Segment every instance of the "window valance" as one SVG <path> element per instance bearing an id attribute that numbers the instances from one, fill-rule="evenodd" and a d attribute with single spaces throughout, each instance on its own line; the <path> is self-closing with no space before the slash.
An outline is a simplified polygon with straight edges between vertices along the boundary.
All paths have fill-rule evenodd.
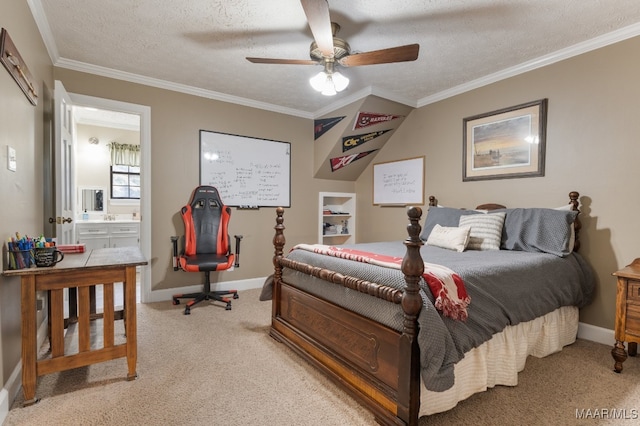
<path id="1" fill-rule="evenodd" d="M 111 165 L 122 165 L 140 167 L 140 145 L 130 144 L 123 144 L 115 142 L 110 142 L 108 145 L 110 152 L 110 161 Z"/>

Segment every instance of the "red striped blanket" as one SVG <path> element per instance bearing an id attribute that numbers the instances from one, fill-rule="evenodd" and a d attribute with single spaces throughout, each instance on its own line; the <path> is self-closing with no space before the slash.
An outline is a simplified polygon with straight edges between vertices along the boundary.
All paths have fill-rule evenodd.
<path id="1" fill-rule="evenodd" d="M 470 303 L 470 299 L 465 288 L 464 283 L 460 276 L 450 269 L 443 266 L 425 262 L 423 276 L 435 300 L 434 306 L 446 316 L 458 320 L 465 321 L 467 317 L 467 308 Z M 300 249 L 320 254 L 367 263 L 388 268 L 401 269 L 402 257 L 390 256 L 351 249 L 317 244 L 298 244 L 291 250 Z"/>

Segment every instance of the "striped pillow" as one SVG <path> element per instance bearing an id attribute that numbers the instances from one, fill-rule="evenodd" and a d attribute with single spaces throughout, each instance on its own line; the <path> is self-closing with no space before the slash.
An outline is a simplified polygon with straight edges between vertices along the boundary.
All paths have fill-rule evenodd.
<path id="1" fill-rule="evenodd" d="M 471 228 L 467 249 L 474 250 L 499 250 L 501 242 L 502 230 L 504 224 L 506 213 L 503 212 L 499 213 L 494 213 L 470 215 L 460 217 L 459 226 L 470 226 Z"/>

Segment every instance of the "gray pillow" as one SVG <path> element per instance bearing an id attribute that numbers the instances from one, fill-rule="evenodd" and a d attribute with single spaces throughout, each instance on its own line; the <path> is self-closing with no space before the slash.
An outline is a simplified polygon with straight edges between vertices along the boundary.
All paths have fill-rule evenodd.
<path id="1" fill-rule="evenodd" d="M 467 210 L 444 207 L 430 207 L 428 211 L 420 237 L 423 241 L 427 240 L 436 223 L 444 227 L 458 227 L 460 218 L 462 215 L 477 214 L 482 214 L 484 213 L 473 210 Z"/>
<path id="2" fill-rule="evenodd" d="M 570 243 L 573 223 L 578 213 L 577 211 L 566 211 L 543 208 L 517 208 L 493 211 L 503 211 L 507 213 L 503 227 L 501 249 L 549 253 L 561 257 L 568 255 L 571 251 Z"/>

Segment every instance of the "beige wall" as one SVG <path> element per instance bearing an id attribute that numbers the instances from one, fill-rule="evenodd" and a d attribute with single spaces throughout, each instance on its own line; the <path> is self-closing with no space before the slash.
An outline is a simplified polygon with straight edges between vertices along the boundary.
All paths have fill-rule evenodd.
<path id="1" fill-rule="evenodd" d="M 197 284 L 203 278 L 199 275 L 172 271 L 171 235 L 182 235 L 183 226 L 178 211 L 187 202 L 193 188 L 199 184 L 199 133 L 201 129 L 288 142 L 292 144 L 292 174 L 291 193 L 292 207 L 285 212 L 288 244 L 305 241 L 314 241 L 317 237 L 317 195 L 319 191 L 352 191 L 355 183 L 313 179 L 313 121 L 309 120 L 164 90 L 56 68 L 55 77 L 63 82 L 68 92 L 151 106 L 151 217 L 141 220 L 151 220 L 152 239 L 152 286 L 153 290 Z M 211 278 L 219 281 L 238 280 L 266 276 L 272 272 L 272 244 L 275 208 L 262 208 L 258 210 L 233 210 L 230 225 L 230 234 L 243 234 L 240 268 L 230 272 L 223 272 Z"/>
<path id="2" fill-rule="evenodd" d="M 640 133 L 640 85 L 637 80 L 640 73 L 640 38 L 635 38 L 460 95 L 413 111 L 374 161 L 379 162 L 426 155 L 426 196 L 435 195 L 442 205 L 468 208 L 484 202 L 497 202 L 513 207 L 555 207 L 568 203 L 568 193 L 573 190 L 580 192 L 582 207 L 581 252 L 596 270 L 598 285 L 594 302 L 582 311 L 581 321 L 613 330 L 615 314 L 615 281 L 610 274 L 640 256 L 637 240 L 640 235 L 638 184 L 640 180 L 640 168 L 637 164 L 640 152 L 638 137 Z M 466 117 L 542 98 L 549 98 L 546 158 L 545 177 L 474 182 L 462 182 L 462 119 Z M 405 212 L 403 208 L 373 207 L 371 201 L 372 172 L 370 166 L 357 182 L 358 206 L 358 235 L 372 241 L 393 238 L 405 238 Z"/>
<path id="3" fill-rule="evenodd" d="M 634 218 L 640 203 L 637 193 L 640 170 L 634 162 L 638 157 L 639 112 L 640 38 L 636 38 L 424 107 L 413 111 L 374 161 L 379 162 L 426 155 L 426 195 L 435 194 L 443 205 L 472 207 L 481 202 L 492 201 L 514 206 L 555 206 L 566 203 L 568 191 L 577 190 L 582 194 L 583 212 L 582 251 L 598 273 L 598 288 L 594 303 L 582 311 L 582 322 L 613 329 L 615 286 L 611 273 L 640 255 L 635 245 L 640 225 Z M 358 192 L 358 234 L 360 242 L 405 237 L 405 209 L 371 206 L 371 166 L 356 183 L 313 179 L 313 121 L 62 69 L 55 69 L 55 77 L 62 80 L 69 92 L 151 106 L 152 216 L 145 219 L 152 221 L 152 285 L 155 290 L 196 283 L 200 278 L 171 270 L 170 236 L 183 232 L 178 212 L 198 182 L 198 131 L 203 129 L 292 142 L 292 207 L 285 212 L 287 246 L 316 240 L 318 191 Z M 17 231 L 38 235 L 44 226 L 43 209 L 44 165 L 42 149 L 48 134 L 44 102 L 32 107 L 7 72 L 0 70 L 0 182 L 0 237 L 5 238 Z M 462 121 L 464 117 L 546 97 L 549 101 L 546 168 L 546 177 L 462 183 Z M 244 234 L 241 269 L 220 275 L 220 280 L 238 280 L 263 276 L 271 272 L 274 209 L 232 212 L 231 232 Z M 54 71 L 26 2 L 2 1 L 1 26 L 7 28 L 29 68 L 43 97 L 53 86 Z M 0 277 L 0 349 L 3 384 L 19 362 L 20 348 L 19 281 Z M 17 148 L 18 172 L 6 170 L 6 145 Z"/>
<path id="4" fill-rule="evenodd" d="M 0 236 L 3 242 L 17 231 L 23 234 L 38 235 L 43 231 L 43 149 L 46 132 L 43 124 L 46 99 L 46 91 L 53 88 L 52 65 L 26 2 L 18 1 L 0 0 L 0 26 L 6 29 L 32 75 L 40 98 L 36 107 L 32 106 L 5 68 L 0 66 L 0 218 Z M 18 278 L 0 277 L 0 361 L 2 365 L 0 379 L 3 386 L 19 362 L 21 350 L 20 317 L 20 282 Z M 17 169 L 13 172 L 7 169 L 7 145 L 16 149 Z"/>

